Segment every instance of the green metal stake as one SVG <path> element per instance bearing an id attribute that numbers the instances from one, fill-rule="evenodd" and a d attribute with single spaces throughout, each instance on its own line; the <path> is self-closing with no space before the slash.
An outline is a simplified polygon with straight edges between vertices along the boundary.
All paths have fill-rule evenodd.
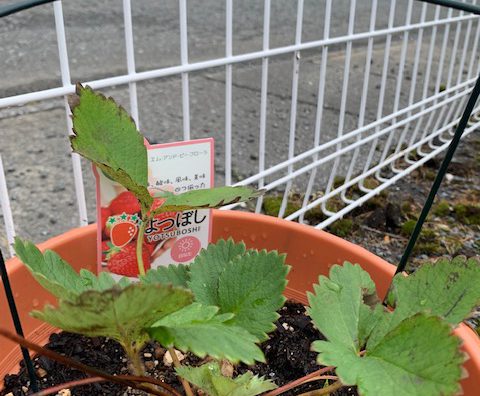
<path id="1" fill-rule="evenodd" d="M 473 89 L 470 97 L 461 119 L 458 125 L 453 138 L 449 146 L 446 154 L 434 181 L 428 196 L 403 255 L 397 268 L 396 273 L 404 271 L 412 251 L 419 236 L 423 225 L 433 204 L 434 199 L 436 195 L 450 163 L 459 143 L 478 98 L 480 94 L 480 76 L 479 76 Z"/>
<path id="2" fill-rule="evenodd" d="M 479 15 L 480 15 L 480 7 L 476 5 L 466 3 L 455 0 L 419 0 L 421 1 L 429 3 L 456 9 Z"/>
<path id="3" fill-rule="evenodd" d="M 23 331 L 21 323 L 16 306 L 14 296 L 11 287 L 9 279 L 5 262 L 1 250 L 0 251 L 0 273 L 10 310 L 11 315 L 14 325 L 16 331 L 19 336 L 24 337 Z M 27 349 L 23 347 L 20 347 L 24 360 L 25 364 L 30 380 L 30 384 L 32 392 L 38 392 L 38 385 L 33 364 Z"/>
<path id="4" fill-rule="evenodd" d="M 24 1 L 23 1 L 11 4 L 0 6 L 0 18 L 20 11 L 40 5 L 52 2 L 55 0 L 26 0 Z"/>

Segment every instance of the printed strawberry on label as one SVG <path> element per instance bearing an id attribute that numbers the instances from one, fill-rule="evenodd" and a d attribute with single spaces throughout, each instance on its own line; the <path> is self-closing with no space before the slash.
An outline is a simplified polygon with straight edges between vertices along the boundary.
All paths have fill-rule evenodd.
<path id="1" fill-rule="evenodd" d="M 107 261 L 107 267 L 109 271 L 115 274 L 130 277 L 138 277 L 139 273 L 138 264 L 136 254 L 136 242 L 134 241 L 120 248 L 113 246 L 109 249 L 106 257 Z M 145 272 L 151 268 L 151 254 L 149 248 L 143 243 L 142 256 Z"/>
<path id="2" fill-rule="evenodd" d="M 138 200 L 132 192 L 126 191 L 121 193 L 115 198 L 111 202 L 109 206 L 110 211 L 112 215 L 118 215 L 124 213 L 130 214 L 134 214 L 140 212 L 141 210 L 140 204 Z"/>
<path id="3" fill-rule="evenodd" d="M 131 215 L 123 213 L 120 215 L 114 216 L 110 216 L 107 221 L 105 232 L 106 236 L 110 238 L 111 242 L 114 246 L 121 247 L 133 240 L 137 233 L 140 220 L 137 214 Z"/>
<path id="4" fill-rule="evenodd" d="M 115 223 L 110 232 L 110 237 L 113 245 L 117 247 L 122 247 L 129 243 L 135 236 L 137 232 L 137 228 L 136 223 L 126 222 Z"/>

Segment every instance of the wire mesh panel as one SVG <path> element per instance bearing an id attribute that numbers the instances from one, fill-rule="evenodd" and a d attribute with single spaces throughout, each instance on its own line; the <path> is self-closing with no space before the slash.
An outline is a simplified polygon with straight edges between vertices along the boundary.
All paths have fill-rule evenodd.
<path id="1" fill-rule="evenodd" d="M 57 1 L 1 20 L 4 80 L 0 88 L 1 153 L 4 167 L 0 167 L 0 194 L 7 238 L 2 245 L 12 241 L 15 226 L 25 235 L 38 241 L 73 226 L 95 221 L 93 183 L 90 170 L 77 155 L 72 155 L 73 169 L 65 162 L 71 125 L 65 96 L 73 92 L 73 82 L 80 81 L 113 96 L 129 110 L 140 128 L 152 143 L 214 136 L 216 140 L 216 184 L 252 184 L 280 197 L 279 217 L 311 224 L 319 228 L 326 227 L 446 149 L 480 69 L 477 55 L 480 24 L 477 16 L 413 0 L 277 0 L 214 1 L 190 2 L 183 0 L 146 1 L 110 0 L 97 5 L 87 1 L 65 2 Z M 303 203 L 300 209 L 293 210 L 287 205 L 292 194 Z M 476 130 L 480 120 L 473 116 L 464 136 Z M 55 213 L 46 213 L 42 201 L 54 202 Z M 262 211 L 262 198 L 250 210 Z M 313 224 L 309 212 L 322 213 Z"/>

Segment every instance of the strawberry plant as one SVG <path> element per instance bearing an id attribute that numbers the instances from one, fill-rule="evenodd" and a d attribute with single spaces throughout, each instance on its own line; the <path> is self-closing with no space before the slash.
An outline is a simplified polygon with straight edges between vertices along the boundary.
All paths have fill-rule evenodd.
<path id="1" fill-rule="evenodd" d="M 463 375 L 461 366 L 465 358 L 459 350 L 460 340 L 452 334 L 452 327 L 457 325 L 473 311 L 474 307 L 480 303 L 480 264 L 477 260 L 458 257 L 453 260 L 442 259 L 435 264 L 425 264 L 413 274 L 407 277 L 402 274 L 395 275 L 389 295 L 390 309 L 382 305 L 376 294 L 375 286 L 369 275 L 357 264 L 346 263 L 342 266 L 331 267 L 329 278 L 320 276 L 318 285 L 314 285 L 314 293 L 307 294 L 310 306 L 308 312 L 316 326 L 327 340 L 314 342 L 313 349 L 318 353 L 318 364 L 336 367 L 337 380 L 332 386 L 332 391 L 346 385 L 356 385 L 361 395 L 405 396 L 422 395 L 456 395 L 460 390 L 459 381 Z"/>
<path id="2" fill-rule="evenodd" d="M 130 359 L 134 374 L 143 375 L 144 369 L 138 354 L 149 339 L 155 339 L 172 352 L 174 347 L 204 357 L 209 356 L 219 360 L 223 359 L 250 364 L 266 359 L 257 344 L 267 338 L 267 333 L 274 329 L 274 322 L 278 316 L 276 312 L 284 303 L 283 295 L 288 269 L 284 262 L 285 257 L 274 252 L 248 251 L 243 243 L 235 244 L 232 240 L 219 242 L 202 251 L 192 264 L 164 267 L 148 271 L 139 283 L 131 283 L 128 278 L 123 278 L 117 284 L 110 274 L 103 272 L 97 276 L 84 269 L 78 274 L 54 252 L 48 250 L 43 254 L 31 243 L 22 241 L 17 237 L 15 244 L 16 253 L 40 284 L 59 298 L 59 307 L 46 306 L 42 311 L 31 312 L 33 316 L 65 330 L 90 336 L 105 336 L 116 340 L 122 345 Z M 272 382 L 253 376 L 245 376 L 242 385 L 250 388 L 250 382 L 262 390 L 275 388 Z"/>
<path id="3" fill-rule="evenodd" d="M 144 240 L 145 225 L 155 216 L 172 216 L 173 212 L 217 207 L 257 197 L 260 193 L 246 187 L 224 187 L 207 190 L 197 190 L 177 195 L 165 192 L 152 196 L 147 188 L 147 157 L 143 139 L 129 115 L 111 99 L 78 85 L 77 94 L 71 101 L 74 135 L 71 140 L 73 150 L 89 159 L 110 178 L 122 184 L 128 191 L 121 194 L 110 204 L 106 230 L 113 242 L 105 252 L 110 271 L 132 277 L 140 274 L 144 281 L 134 284 L 124 277 L 117 283 L 111 275 L 103 272 L 97 276 L 84 269 L 78 274 L 54 252 L 40 253 L 33 244 L 17 239 L 15 245 L 16 254 L 25 263 L 39 283 L 59 299 L 58 308 L 48 306 L 42 311 L 34 311 L 32 315 L 62 329 L 91 336 L 105 336 L 116 340 L 122 345 L 130 359 L 134 373 L 141 376 L 144 372 L 138 353 L 151 336 L 168 348 L 174 358 L 173 347 L 192 352 L 202 357 L 207 356 L 250 364 L 256 361 L 264 361 L 264 355 L 256 344 L 266 338 L 266 333 L 274 329 L 273 323 L 277 317 L 276 310 L 281 307 L 288 268 L 284 263 L 284 257 L 275 253 L 246 251 L 244 244 L 235 245 L 232 241 L 220 243 L 206 250 L 188 267 L 172 267 L 146 272 L 149 268 L 150 246 Z M 274 384 L 252 376 L 244 379 L 242 385 L 249 385 L 247 379 L 262 385 L 264 389 L 271 389 Z M 267 280 L 272 270 L 278 276 L 271 283 Z M 167 281 L 172 277 L 181 274 L 186 275 L 174 282 Z M 205 279 L 204 269 L 209 271 L 210 277 Z M 217 342 L 207 342 L 213 334 Z M 256 276 L 263 282 L 250 282 Z M 141 213 L 140 219 L 135 215 L 139 209 Z"/>
<path id="4" fill-rule="evenodd" d="M 232 378 L 222 375 L 221 360 L 251 364 L 265 361 L 265 356 L 257 344 L 268 339 L 284 300 L 283 294 L 289 269 L 284 256 L 274 252 L 250 250 L 242 243 L 222 240 L 203 249 L 190 265 L 172 265 L 151 270 L 146 254 L 151 246 L 143 240 L 146 222 L 159 215 L 169 217 L 178 211 L 211 208 L 256 197 L 259 193 L 245 187 L 224 187 L 208 190 L 199 190 L 177 195 L 167 192 L 150 195 L 147 184 L 146 153 L 142 137 L 126 112 L 109 99 L 79 85 L 72 106 L 75 135 L 72 139 L 72 149 L 94 162 L 107 176 L 129 189 L 104 215 L 113 222 L 105 231 L 111 234 L 113 244 L 102 248 L 117 272 L 129 276 L 140 274 L 138 282 L 133 283 L 126 277 L 117 281 L 105 271 L 97 275 L 83 269 L 79 273 L 52 251 L 40 252 L 32 243 L 16 238 L 15 251 L 41 285 L 58 298 L 58 307 L 51 306 L 32 312 L 33 316 L 65 330 L 90 336 L 105 336 L 116 340 L 122 345 L 130 361 L 132 373 L 138 376 L 145 372 L 139 353 L 148 340 L 154 339 L 169 350 L 187 394 L 192 395 L 189 382 L 211 396 L 252 396 L 266 392 L 266 396 L 278 395 L 312 378 L 300 379 L 277 389 L 273 382 L 249 373 Z M 356 386 L 362 396 L 453 395 L 458 392 L 464 358 L 459 349 L 459 340 L 452 335 L 452 328 L 465 318 L 480 301 L 480 265 L 476 260 L 459 258 L 422 266 L 411 276 L 395 275 L 388 298 L 388 308 L 379 301 L 372 278 L 357 264 L 333 265 L 329 277 L 321 276 L 308 297 L 309 303 L 308 313 L 314 324 L 326 339 L 314 342 L 311 348 L 318 353 L 318 364 L 325 365 L 315 375 L 330 382 L 314 393 L 318 395 L 329 394 L 345 386 Z M 198 367 L 182 366 L 176 358 L 174 348 L 208 359 Z M 146 379 L 142 386 L 159 395 L 152 382 Z M 140 224 L 137 232 L 132 226 L 133 222 Z M 142 216 L 135 217 L 139 208 Z"/>

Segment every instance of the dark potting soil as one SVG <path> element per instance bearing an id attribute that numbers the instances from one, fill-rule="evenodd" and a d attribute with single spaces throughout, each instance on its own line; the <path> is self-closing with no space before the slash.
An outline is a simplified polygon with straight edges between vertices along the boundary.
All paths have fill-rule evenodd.
<path id="1" fill-rule="evenodd" d="M 288 300 L 279 312 L 280 317 L 276 324 L 276 330 L 271 334 L 271 338 L 262 344 L 261 348 L 265 354 L 267 363 L 248 366 L 242 364 L 235 369 L 235 374 L 241 374 L 249 370 L 256 374 L 272 380 L 279 386 L 283 385 L 319 369 L 316 360 L 316 353 L 310 351 L 311 342 L 324 338 L 312 325 L 302 305 Z M 101 337 L 91 338 L 65 332 L 52 334 L 46 347 L 56 352 L 88 365 L 98 368 L 110 374 L 128 374 L 128 362 L 121 346 L 113 340 Z M 70 381 L 88 377 L 83 373 L 42 356 L 38 356 L 33 360 L 39 381 L 39 387 L 43 389 Z M 149 375 L 162 380 L 171 385 L 183 394 L 182 388 L 171 366 L 165 366 L 164 361 L 165 349 L 153 342 L 148 344 L 142 352 L 144 363 Z M 87 396 L 98 395 L 113 396 L 144 395 L 144 393 L 127 388 L 121 385 L 108 382 L 103 382 L 71 388 L 71 396 Z M 29 379 L 22 361 L 19 373 L 6 376 L 4 380 L 4 390 L 0 392 L 0 396 L 23 396 L 33 393 L 29 388 Z M 318 380 L 303 385 L 282 395 L 296 395 L 325 386 L 324 381 Z M 345 387 L 331 394 L 337 396 L 357 396 L 355 388 Z M 202 364 L 202 360 L 187 353 L 181 364 L 194 365 Z"/>

